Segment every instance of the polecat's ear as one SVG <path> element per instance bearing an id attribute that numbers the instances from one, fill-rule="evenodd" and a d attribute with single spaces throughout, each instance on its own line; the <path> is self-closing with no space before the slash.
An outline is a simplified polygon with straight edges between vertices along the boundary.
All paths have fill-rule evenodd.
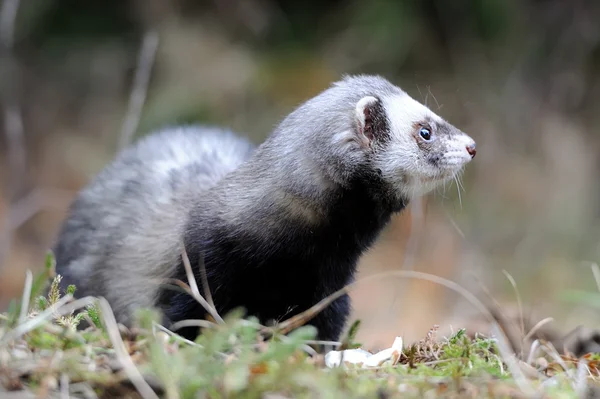
<path id="1" fill-rule="evenodd" d="M 379 99 L 372 96 L 365 96 L 357 102 L 355 110 L 356 112 L 357 132 L 361 137 L 361 139 L 366 141 L 365 144 L 369 145 L 376 137 L 377 120 L 382 116 L 377 114 L 382 113 L 382 108 Z"/>

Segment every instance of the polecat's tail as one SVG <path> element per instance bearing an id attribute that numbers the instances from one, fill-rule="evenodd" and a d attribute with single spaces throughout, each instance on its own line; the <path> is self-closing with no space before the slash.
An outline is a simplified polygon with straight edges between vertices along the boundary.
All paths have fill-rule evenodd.
<path id="1" fill-rule="evenodd" d="M 246 160 L 255 148 L 251 143 L 228 130 L 203 126 L 187 126 L 161 130 L 145 137 L 119 154 L 79 195 L 72 205 L 60 232 L 54 249 L 57 265 L 57 272 L 63 276 L 63 285 L 76 284 L 76 296 L 92 295 L 105 297 L 111 304 L 119 321 L 127 321 L 133 308 L 154 305 L 161 279 L 170 277 L 177 266 L 179 242 L 187 215 L 194 204 L 195 199 Z"/>

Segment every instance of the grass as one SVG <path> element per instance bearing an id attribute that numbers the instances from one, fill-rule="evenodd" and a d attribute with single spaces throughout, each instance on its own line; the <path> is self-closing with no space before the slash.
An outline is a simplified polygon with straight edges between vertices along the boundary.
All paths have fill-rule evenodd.
<path id="1" fill-rule="evenodd" d="M 580 397 L 597 385 L 600 356 L 591 353 L 578 359 L 569 354 L 561 354 L 542 341 L 535 341 L 525 360 L 516 357 L 505 345 L 504 340 L 459 330 L 450 337 L 438 337 L 436 327 L 432 328 L 420 342 L 403 346 L 401 352 L 373 368 L 345 362 L 343 367 L 326 367 L 324 355 L 314 350 L 316 332 L 312 326 L 296 326 L 283 335 L 280 329 L 264 327 L 255 319 L 234 311 L 219 322 L 203 321 L 204 331 L 194 342 L 186 340 L 160 325 L 158 314 L 151 309 L 139 311 L 135 327 L 128 329 L 116 323 L 108 302 L 101 298 L 72 298 L 77 288 L 72 286 L 59 293 L 60 275 L 53 275 L 53 259 L 49 256 L 44 272 L 34 280 L 29 273 L 21 301 L 14 302 L 7 313 L 0 315 L 0 396 L 77 397 L 254 398 L 321 397 L 329 398 L 452 397 Z M 356 321 L 338 349 L 361 347 L 353 340 L 360 324 Z M 47 295 L 41 296 L 47 282 L 51 285 Z"/>

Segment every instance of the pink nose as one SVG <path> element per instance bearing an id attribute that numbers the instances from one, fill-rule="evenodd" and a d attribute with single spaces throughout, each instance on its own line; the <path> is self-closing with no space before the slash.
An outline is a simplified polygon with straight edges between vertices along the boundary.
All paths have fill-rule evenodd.
<path id="1" fill-rule="evenodd" d="M 470 154 L 472 159 L 475 157 L 476 153 L 476 147 L 475 143 L 472 144 L 466 147 L 467 152 Z"/>

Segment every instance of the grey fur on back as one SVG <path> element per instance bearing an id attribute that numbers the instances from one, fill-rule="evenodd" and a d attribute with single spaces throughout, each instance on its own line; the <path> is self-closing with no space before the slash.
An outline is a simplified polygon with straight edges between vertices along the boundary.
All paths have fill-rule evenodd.
<path id="1" fill-rule="evenodd" d="M 149 135 L 124 151 L 82 190 L 71 207 L 69 216 L 61 230 L 54 250 L 57 262 L 57 272 L 63 275 L 63 285 L 76 284 L 79 294 L 103 296 L 110 302 L 119 321 L 126 323 L 133 308 L 153 306 L 159 284 L 149 284 L 149 280 L 158 280 L 172 275 L 180 256 L 179 243 L 188 213 L 194 200 L 248 158 L 254 147 L 250 142 L 235 135 L 230 131 L 206 126 L 185 126 L 164 129 Z"/>

